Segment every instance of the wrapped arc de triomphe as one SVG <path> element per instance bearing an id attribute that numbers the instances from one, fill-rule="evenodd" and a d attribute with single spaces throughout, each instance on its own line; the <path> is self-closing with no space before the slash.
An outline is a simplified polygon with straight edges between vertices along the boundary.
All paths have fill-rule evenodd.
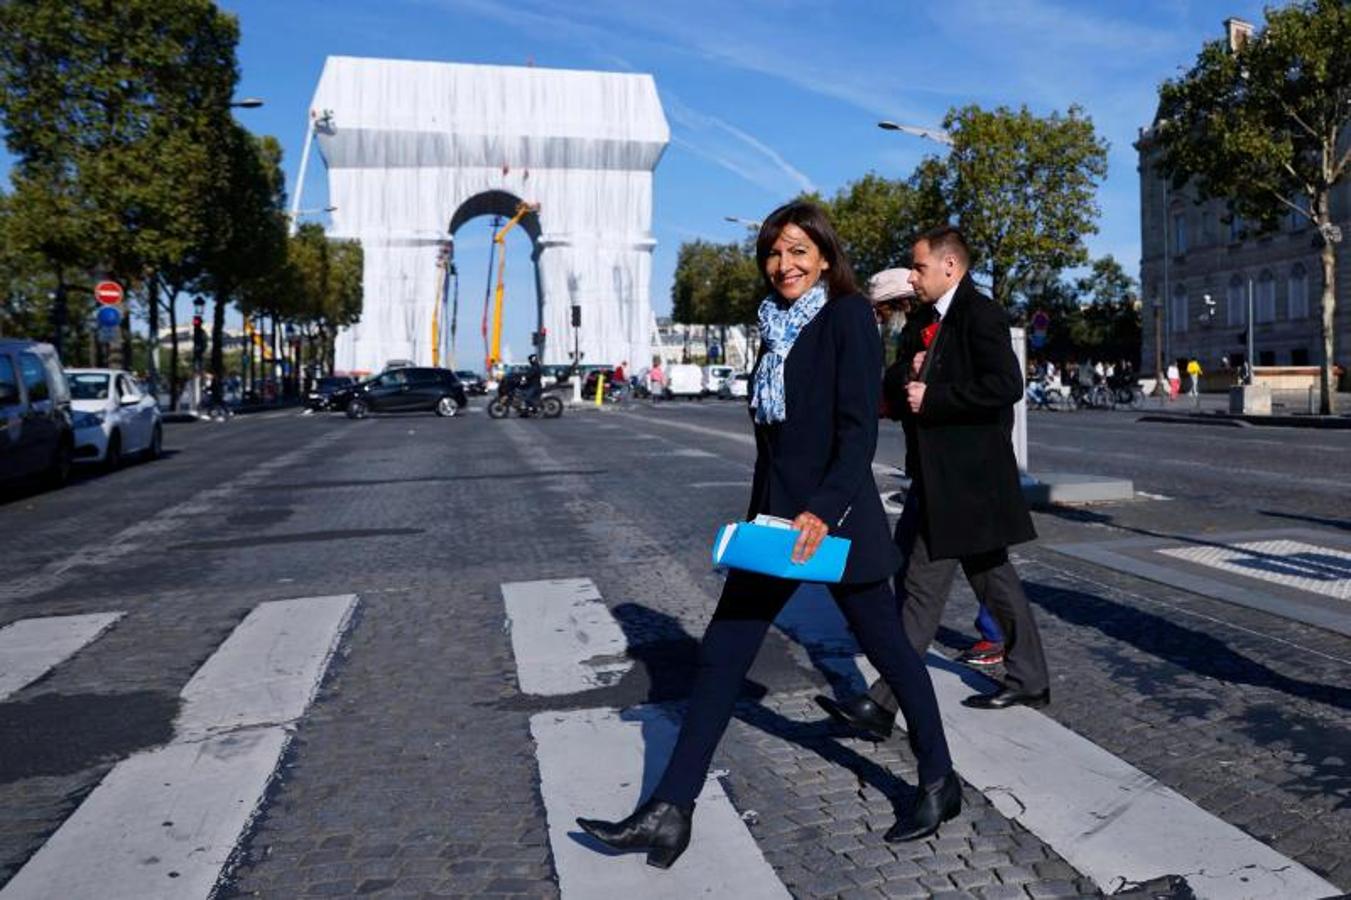
<path id="1" fill-rule="evenodd" d="M 535 246 L 536 286 L 508 285 L 507 303 L 537 305 L 546 363 L 570 362 L 575 337 L 587 363 L 648 363 L 652 320 L 649 292 L 653 240 L 651 232 L 653 172 L 669 140 L 669 129 L 651 75 L 341 57 L 328 57 L 311 106 L 315 135 L 328 171 L 333 237 L 359 239 L 364 251 L 364 303 L 361 321 L 338 337 L 336 364 L 341 371 L 376 372 L 391 358 L 432 363 L 432 320 L 442 274 L 437 257 L 462 224 L 480 215 L 512 216 L 521 201 L 540 205 L 521 225 Z M 476 327 L 460 330 L 459 365 L 477 367 L 483 360 L 477 337 L 478 314 L 460 316 Z M 570 308 L 580 305 L 582 326 L 573 332 Z"/>

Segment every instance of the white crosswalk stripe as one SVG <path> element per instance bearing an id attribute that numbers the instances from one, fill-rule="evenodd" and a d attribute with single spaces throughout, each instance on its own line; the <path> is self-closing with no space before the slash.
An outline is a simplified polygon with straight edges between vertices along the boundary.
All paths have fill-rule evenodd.
<path id="1" fill-rule="evenodd" d="M 181 693 L 184 702 L 173 741 L 158 749 L 138 753 L 118 763 L 0 893 L 2 900 L 204 900 L 213 894 L 221 874 L 258 808 L 288 741 L 289 727 L 305 712 L 358 601 L 355 594 L 262 603 L 254 609 L 198 671 Z"/>
<path id="2" fill-rule="evenodd" d="M 0 701 L 34 681 L 79 650 L 99 637 L 122 616 L 121 611 L 80 615 L 44 617 L 22 620 L 0 629 Z"/>
<path id="3" fill-rule="evenodd" d="M 623 631 L 608 610 L 594 584 L 588 579 L 557 579 L 503 584 L 502 589 L 517 666 L 518 682 L 523 693 L 541 695 L 568 694 L 612 684 L 634 665 L 625 655 L 627 644 Z"/>

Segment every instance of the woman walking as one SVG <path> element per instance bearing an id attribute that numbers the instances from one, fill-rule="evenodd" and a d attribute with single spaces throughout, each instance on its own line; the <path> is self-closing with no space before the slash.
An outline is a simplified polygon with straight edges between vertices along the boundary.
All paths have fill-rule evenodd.
<path id="1" fill-rule="evenodd" d="M 754 372 L 750 405 L 758 447 L 748 519 L 763 513 L 792 519 L 799 536 L 793 554 L 797 563 L 809 559 L 828 532 L 852 541 L 843 579 L 829 588 L 864 653 L 899 698 L 921 782 L 917 802 L 885 835 L 890 842 L 924 838 L 961 811 L 961 784 L 954 773 L 932 685 L 922 661 L 905 636 L 889 580 L 900 563 L 871 470 L 877 435 L 882 355 L 876 324 L 869 302 L 857 292 L 854 277 L 833 227 L 819 207 L 799 200 L 774 210 L 762 225 L 756 244 L 757 263 L 770 292 L 758 311 L 763 345 Z M 703 785 L 717 745 L 730 720 L 740 688 L 770 625 L 801 582 L 732 570 L 699 648 L 697 671 L 685 718 L 670 761 L 650 797 L 630 816 L 618 822 L 577 819 L 583 830 L 612 848 L 646 852 L 649 865 L 668 868 L 689 846 L 694 802 Z"/>

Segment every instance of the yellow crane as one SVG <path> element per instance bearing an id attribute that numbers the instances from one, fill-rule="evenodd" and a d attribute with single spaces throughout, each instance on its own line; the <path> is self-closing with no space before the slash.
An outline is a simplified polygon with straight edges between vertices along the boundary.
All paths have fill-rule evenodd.
<path id="1" fill-rule="evenodd" d="M 491 372 L 493 366 L 501 361 L 501 341 L 504 295 L 505 265 L 505 237 L 526 215 L 539 210 L 539 204 L 522 202 L 517 205 L 515 213 L 496 234 L 493 239 L 498 249 L 498 264 L 490 348 L 486 365 L 487 372 Z"/>

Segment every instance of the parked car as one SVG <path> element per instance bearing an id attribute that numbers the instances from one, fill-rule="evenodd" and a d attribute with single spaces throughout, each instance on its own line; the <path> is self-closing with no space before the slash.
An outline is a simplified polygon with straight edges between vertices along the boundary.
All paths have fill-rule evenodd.
<path id="1" fill-rule="evenodd" d="M 69 386 L 75 433 L 74 459 L 78 462 L 103 463 L 109 470 L 116 469 L 126 455 L 139 454 L 148 459 L 158 458 L 162 454 L 163 432 L 160 409 L 154 397 L 129 372 L 113 369 L 78 368 L 65 370 Z"/>
<path id="2" fill-rule="evenodd" d="M 465 389 L 466 394 L 471 395 L 485 395 L 487 392 L 487 388 L 484 378 L 476 372 L 471 370 L 455 370 L 455 374 Z"/>
<path id="3" fill-rule="evenodd" d="M 680 397 L 701 399 L 704 393 L 702 369 L 698 365 L 688 364 L 673 364 L 666 368 L 666 396 L 671 398 Z"/>
<path id="4" fill-rule="evenodd" d="M 365 418 L 370 412 L 399 412 L 434 411 L 438 416 L 451 417 L 467 404 L 467 397 L 463 386 L 452 370 L 424 367 L 410 367 L 386 371 L 351 388 L 351 395 L 344 398 L 347 417 L 356 419 Z"/>
<path id="5" fill-rule="evenodd" d="M 346 391 L 357 383 L 357 379 L 351 376 L 324 376 L 317 379 L 314 385 L 305 398 L 305 408 L 317 411 L 340 411 L 346 406 L 335 406 L 332 399 L 342 393 L 349 400 L 351 395 Z"/>
<path id="6" fill-rule="evenodd" d="M 724 383 L 736 373 L 735 367 L 724 365 L 708 365 L 703 367 L 703 387 L 706 394 L 718 394 Z"/>
<path id="7" fill-rule="evenodd" d="M 412 360 L 404 359 L 389 359 L 385 366 L 385 371 L 404 368 L 411 368 L 416 365 Z"/>
<path id="8" fill-rule="evenodd" d="M 749 381 L 750 375 L 746 373 L 737 373 L 723 382 L 718 392 L 718 396 L 722 399 L 745 398 L 749 396 Z"/>
<path id="9" fill-rule="evenodd" d="M 0 481 L 44 476 L 52 486 L 61 486 L 68 480 L 74 454 L 74 431 L 69 389 L 59 358 L 51 345 L 27 340 L 0 339 Z"/>

